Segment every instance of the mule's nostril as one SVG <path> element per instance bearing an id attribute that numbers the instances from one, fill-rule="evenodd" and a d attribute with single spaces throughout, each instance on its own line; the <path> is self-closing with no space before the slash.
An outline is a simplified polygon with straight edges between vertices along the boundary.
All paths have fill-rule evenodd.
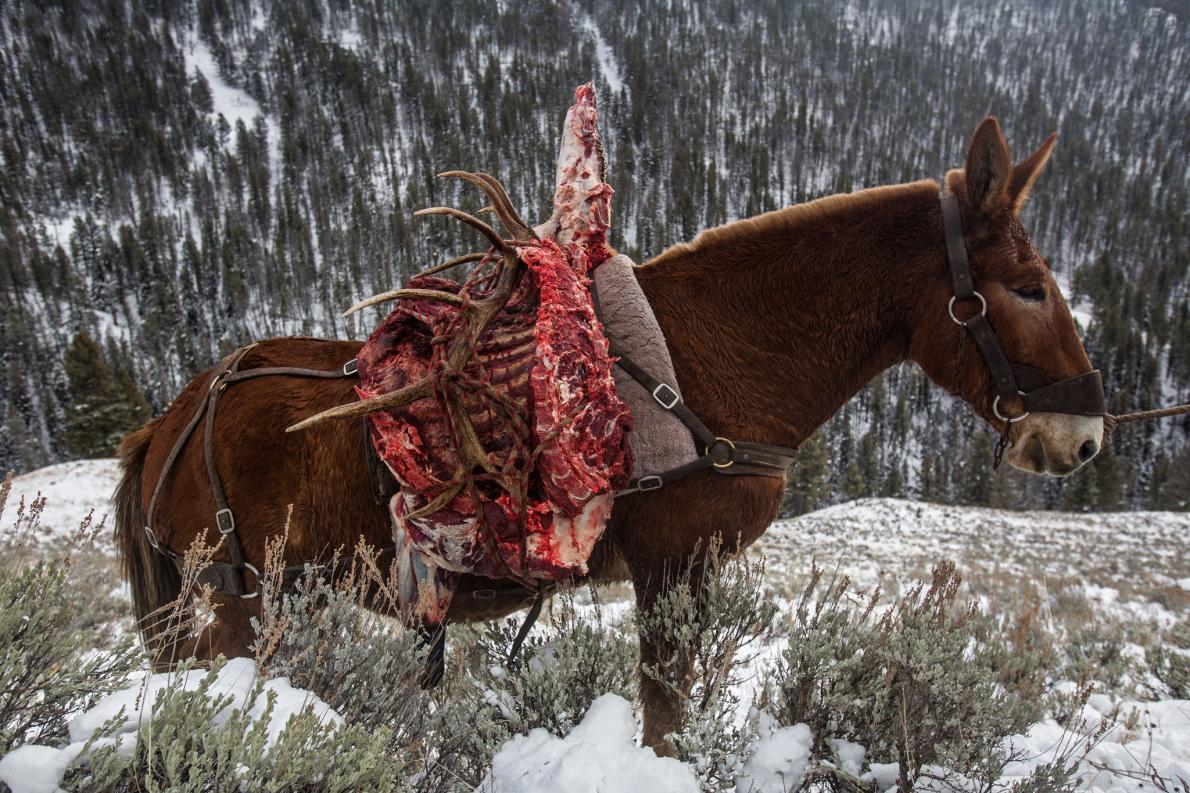
<path id="1" fill-rule="evenodd" d="M 1098 444 L 1092 440 L 1086 440 L 1079 449 L 1078 454 L 1080 462 L 1084 463 L 1093 458 L 1099 449 Z"/>

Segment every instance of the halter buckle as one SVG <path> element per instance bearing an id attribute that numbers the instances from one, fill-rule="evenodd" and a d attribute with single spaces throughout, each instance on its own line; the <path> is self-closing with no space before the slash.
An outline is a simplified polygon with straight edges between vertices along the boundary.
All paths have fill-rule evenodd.
<path id="1" fill-rule="evenodd" d="M 967 320 L 961 320 L 954 314 L 954 308 L 956 303 L 959 298 L 957 295 L 953 295 L 949 301 L 947 310 L 950 317 L 954 323 L 960 326 L 965 326 L 970 319 L 974 319 L 975 317 L 968 318 Z M 987 302 L 980 292 L 974 291 L 969 297 L 974 298 L 979 300 L 981 305 L 980 312 L 975 316 L 986 317 L 987 311 Z"/>
<path id="2" fill-rule="evenodd" d="M 234 516 L 230 508 L 224 508 L 219 510 L 215 513 L 215 517 L 218 530 L 225 536 L 234 532 L 236 527 Z"/>
<path id="3" fill-rule="evenodd" d="M 160 547 L 158 539 L 155 533 L 149 525 L 145 525 L 144 530 L 147 536 L 150 546 L 155 550 L 160 550 Z"/>
<path id="4" fill-rule="evenodd" d="M 636 490 L 640 492 L 646 492 L 660 489 L 663 485 L 663 481 L 661 477 L 656 475 L 646 475 L 637 480 L 636 485 Z"/>
<path id="5" fill-rule="evenodd" d="M 351 376 L 358 373 L 358 366 L 357 359 L 353 359 L 343 364 L 342 371 L 344 376 Z"/>

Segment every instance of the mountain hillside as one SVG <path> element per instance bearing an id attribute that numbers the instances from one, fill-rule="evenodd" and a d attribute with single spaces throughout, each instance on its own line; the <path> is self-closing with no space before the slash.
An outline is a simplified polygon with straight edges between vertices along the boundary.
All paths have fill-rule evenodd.
<path id="1" fill-rule="evenodd" d="M 467 203 L 459 187 L 432 177 L 445 168 L 483 169 L 500 177 L 528 217 L 545 215 L 559 123 L 574 85 L 596 79 L 614 188 L 613 244 L 641 261 L 709 226 L 835 192 L 938 176 L 960 162 L 970 133 L 985 113 L 996 113 L 1018 155 L 1058 130 L 1061 140 L 1024 219 L 1072 300 L 1116 412 L 1190 397 L 1190 150 L 1190 22 L 1182 4 L 1126 1 L 820 0 L 794 4 L 773 0 L 650 0 L 627 7 L 605 0 L 567 2 L 195 0 L 60 3 L 25 0 L 0 5 L 0 467 L 27 470 L 65 459 L 108 454 L 118 432 L 163 409 L 188 379 L 243 342 L 287 333 L 360 338 L 380 319 L 378 310 L 344 321 L 337 314 L 358 297 L 391 287 L 471 241 L 449 224 L 414 224 L 410 213 L 423 205 Z M 792 514 L 860 495 L 1072 509 L 1185 508 L 1190 501 L 1190 420 L 1126 428 L 1090 470 L 1062 484 L 990 472 L 992 435 L 965 410 L 906 365 L 879 378 L 806 446 L 787 507 Z"/>

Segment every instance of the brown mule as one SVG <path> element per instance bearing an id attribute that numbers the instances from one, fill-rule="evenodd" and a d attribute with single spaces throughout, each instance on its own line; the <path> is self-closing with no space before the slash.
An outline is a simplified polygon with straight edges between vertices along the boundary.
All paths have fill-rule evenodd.
<path id="1" fill-rule="evenodd" d="M 925 181 L 831 197 L 715 228 L 639 267 L 636 273 L 668 339 L 683 395 L 692 411 L 720 436 L 796 447 L 876 374 L 905 359 L 918 363 L 935 383 L 961 397 L 991 425 L 1005 428 L 992 411 L 997 391 L 973 341 L 963 337 L 964 354 L 956 356 L 956 328 L 947 311 L 952 294 L 937 182 Z M 222 401 L 216 431 L 215 456 L 249 561 L 262 562 L 266 539 L 281 532 L 290 503 L 293 507 L 286 564 L 323 559 L 334 550 L 363 540 L 379 548 L 390 544 L 387 512 L 376 505 L 362 445 L 362 418 L 323 423 L 304 433 L 285 434 L 285 428 L 321 410 L 353 400 L 352 381 L 272 377 L 242 382 Z M 948 173 L 945 187 L 958 198 L 974 282 L 987 303 L 987 315 L 1010 362 L 1033 367 L 1055 382 L 1092 370 L 1058 286 L 1016 216 L 1052 148 L 1053 138 L 1014 168 L 996 122 L 987 118 L 974 136 L 964 169 Z M 654 491 L 618 499 L 610 527 L 590 562 L 591 580 L 632 580 L 639 608 L 649 608 L 665 586 L 666 574 L 717 535 L 730 539 L 729 552 L 753 542 L 773 520 L 782 495 L 782 480 L 756 477 L 717 477 L 704 472 Z M 171 560 L 152 549 L 143 528 L 147 500 L 173 443 L 202 398 L 210 372 L 191 382 L 165 414 L 126 439 L 121 449 L 124 473 L 117 496 L 117 538 L 140 619 L 179 595 L 180 580 Z M 1007 428 L 1010 464 L 1037 473 L 1066 474 L 1087 461 L 1102 443 L 1103 418 L 1036 412 Z M 181 552 L 199 535 L 215 542 L 214 507 L 199 443 L 183 451 L 162 493 L 156 521 L 163 545 Z M 285 338 L 260 342 L 242 359 L 242 369 L 276 365 L 332 370 L 353 357 L 360 343 Z M 161 648 L 170 655 L 246 655 L 258 601 L 223 597 L 214 624 L 184 646 Z M 666 749 L 664 735 L 680 727 L 680 703 L 671 689 L 641 676 L 645 744 Z M 528 595 L 482 599 L 471 596 L 494 582 L 465 577 L 449 611 L 452 622 L 496 617 L 528 604 Z M 653 662 L 666 649 L 642 642 L 642 660 Z M 158 646 L 162 638 L 147 625 L 145 639 Z"/>

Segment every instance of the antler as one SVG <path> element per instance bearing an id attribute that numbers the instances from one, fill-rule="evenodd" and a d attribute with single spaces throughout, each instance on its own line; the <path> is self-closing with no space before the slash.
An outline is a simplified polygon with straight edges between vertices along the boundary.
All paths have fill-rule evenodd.
<path id="1" fill-rule="evenodd" d="M 323 411 L 286 428 L 287 433 L 306 429 L 328 419 L 352 417 L 388 408 L 401 406 L 425 397 L 432 396 L 432 389 L 429 380 L 422 380 L 398 390 L 359 401 L 337 406 Z"/>
<path id="2" fill-rule="evenodd" d="M 525 268 L 516 251 L 515 244 L 505 240 L 489 225 L 469 214 L 450 207 L 434 207 L 415 212 L 414 216 L 444 215 L 458 219 L 476 229 L 486 237 L 494 250 L 484 254 L 471 254 L 443 264 L 443 268 L 471 259 L 483 260 L 498 250 L 503 260 L 495 286 L 486 297 L 473 301 L 468 294 L 458 295 L 438 290 L 401 289 L 368 298 L 349 309 L 348 314 L 370 305 L 403 297 L 440 300 L 459 305 L 464 329 L 451 341 L 444 366 L 446 370 L 459 371 L 465 366 L 484 330 L 508 302 Z M 427 378 L 396 391 L 325 410 L 287 428 L 287 432 L 303 430 L 328 419 L 352 417 L 388 408 L 397 407 L 434 394 L 433 383 Z M 448 171 L 445 175 L 458 176 L 479 186 L 493 202 L 494 210 L 504 225 L 522 243 L 538 239 L 513 209 L 502 186 L 490 175 Z M 460 435 L 462 451 L 470 463 L 491 471 L 492 467 L 458 395 L 449 395 L 447 400 Z"/>
<path id="3" fill-rule="evenodd" d="M 423 270 L 416 274 L 415 278 L 419 278 L 436 274 L 462 264 L 472 262 L 481 261 L 489 257 L 492 253 L 490 250 L 486 252 L 476 252 L 453 258 L 447 261 Z"/>
<path id="4" fill-rule="evenodd" d="M 521 217 L 512 204 L 504 188 L 499 181 L 490 175 L 482 172 L 446 171 L 437 175 L 441 178 L 458 178 L 469 182 L 480 188 L 492 203 L 490 207 L 484 207 L 495 213 L 505 228 L 520 242 L 538 241 L 539 237 Z"/>
<path id="5" fill-rule="evenodd" d="M 340 316 L 345 317 L 370 306 L 393 300 L 405 298 L 438 300 L 458 305 L 464 304 L 464 298 L 456 294 L 440 290 L 429 289 L 406 288 L 391 291 L 374 296 L 355 304 Z"/>

